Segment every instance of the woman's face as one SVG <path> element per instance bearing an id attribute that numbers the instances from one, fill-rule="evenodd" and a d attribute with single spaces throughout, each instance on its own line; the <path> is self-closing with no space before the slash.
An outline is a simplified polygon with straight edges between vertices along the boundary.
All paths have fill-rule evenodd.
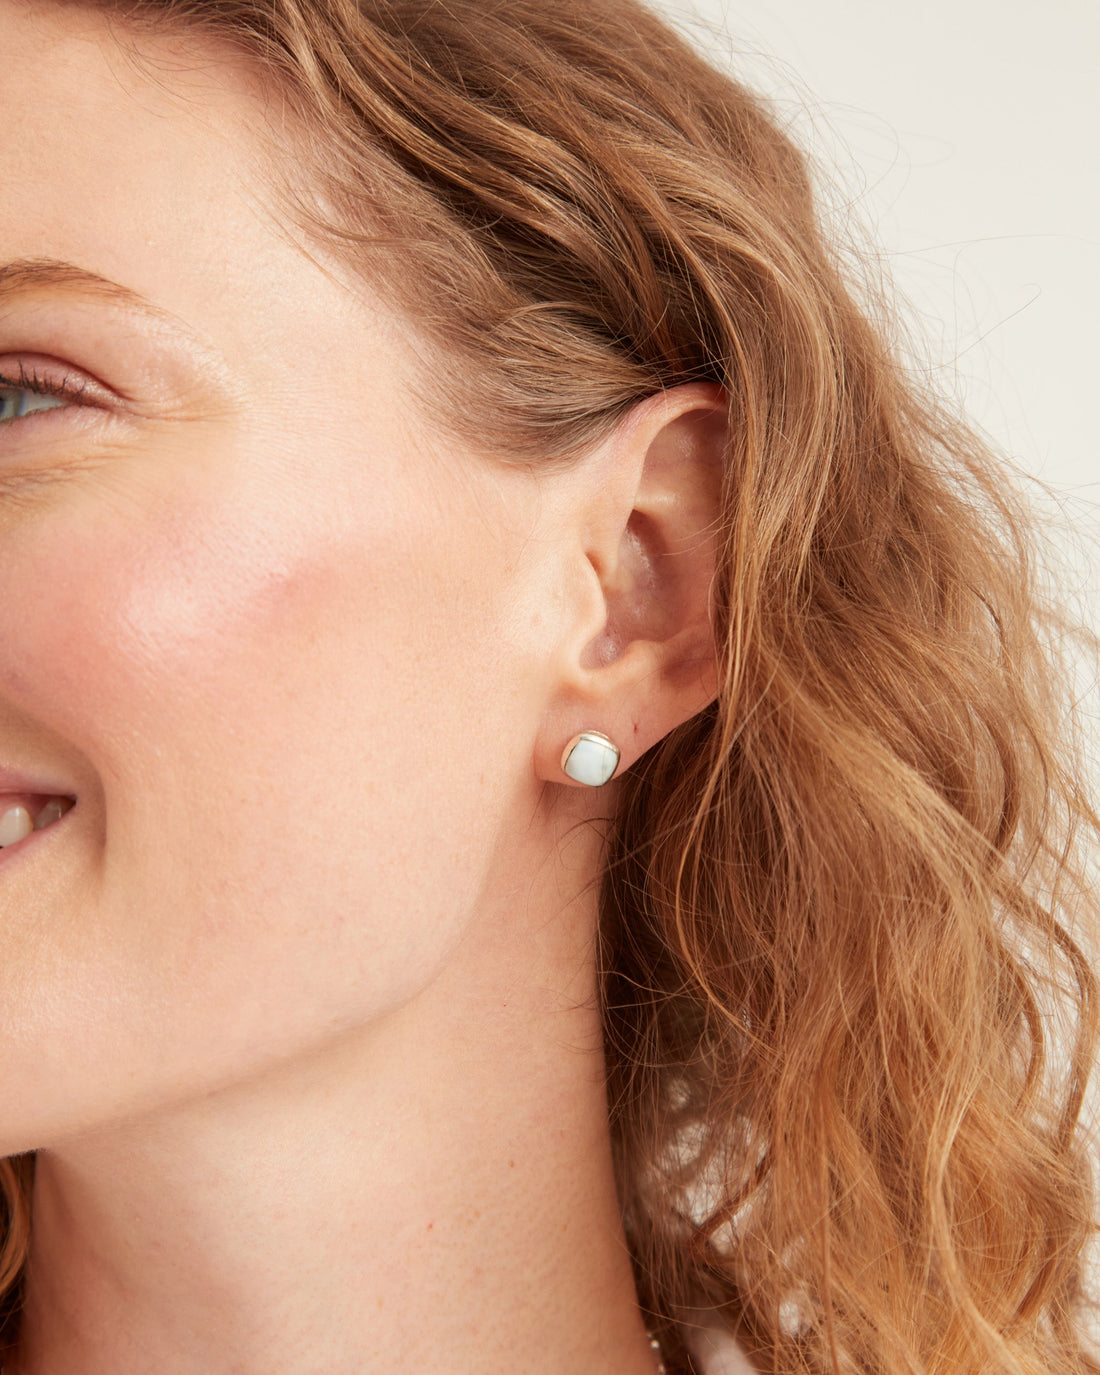
<path id="1" fill-rule="evenodd" d="M 1 2 L 6 50 L 0 81 L 6 167 L 0 207 L 0 265 L 36 260 L 36 269 L 0 268 L 0 374 L 85 385 L 78 401 L 59 405 L 7 391 L 6 407 L 43 407 L 0 427 L 0 759 L 6 794 L 71 795 L 77 805 L 56 824 L 0 852 L 0 1153 L 36 1146 L 150 1105 L 218 1085 L 374 1018 L 414 994 L 443 964 L 474 912 L 510 817 L 528 800 L 542 654 L 553 631 L 542 594 L 547 485 L 436 443 L 409 387 L 418 364 L 402 322 L 297 249 L 266 210 L 255 131 L 263 108 L 216 48 L 190 40 L 141 40 L 147 63 L 134 63 L 95 14 Z M 101 275 L 147 302 L 118 300 L 74 271 L 41 268 L 46 258 Z"/>

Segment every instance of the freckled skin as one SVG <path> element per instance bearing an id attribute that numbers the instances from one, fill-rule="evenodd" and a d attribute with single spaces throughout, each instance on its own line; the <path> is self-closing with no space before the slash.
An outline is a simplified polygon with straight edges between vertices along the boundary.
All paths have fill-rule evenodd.
<path id="1" fill-rule="evenodd" d="M 45 878 L 38 865 L 0 886 L 0 920 L 20 971 L 0 975 L 0 1038 L 22 1041 L 22 1054 L 0 1057 L 0 1097 L 25 1106 L 0 1124 L 0 1148 L 18 1149 L 119 1108 L 251 1070 L 258 1055 L 288 1054 L 402 1001 L 436 971 L 475 902 L 488 848 L 514 798 L 468 764 L 489 737 L 497 767 L 531 756 L 518 702 L 531 687 L 499 653 L 497 626 L 523 624 L 513 609 L 535 508 L 531 480 L 440 449 L 408 404 L 410 359 L 401 328 L 368 293 L 340 286 L 280 236 L 263 212 L 241 127 L 243 95 L 196 72 L 180 94 L 142 83 L 122 61 L 97 59 L 90 39 L 46 27 L 52 63 L 8 64 L 0 78 L 11 180 L 0 207 L 2 256 L 57 256 L 123 281 L 183 319 L 209 351 L 154 339 L 121 312 L 53 293 L 0 310 L 0 364 L 29 352 L 63 362 L 131 398 L 130 414 L 48 412 L 0 437 L 0 741 L 67 778 L 81 800 L 51 883 L 81 893 L 29 929 L 22 917 Z M 55 1077 L 41 1077 L 43 1045 L 59 1048 Z M 35 113 L 52 100 L 69 118 L 45 121 Z M 78 133 L 95 127 L 95 157 Z M 55 994 L 42 1014 L 42 978 Z M 253 973 L 242 999 L 240 969 Z"/>

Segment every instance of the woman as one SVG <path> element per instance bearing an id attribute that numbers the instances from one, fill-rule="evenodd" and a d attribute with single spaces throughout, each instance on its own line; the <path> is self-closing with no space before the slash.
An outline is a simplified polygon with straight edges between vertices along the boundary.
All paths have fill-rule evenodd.
<path id="1" fill-rule="evenodd" d="M 634 0 L 140 0 L 115 7 L 1 0 L 7 55 L 0 86 L 9 174 L 0 211 L 0 769 L 4 953 L 0 1020 L 7 1375 L 515 1371 L 526 1375 L 716 1371 L 1094 1371 L 1081 1326 L 1081 1268 L 1094 1202 L 1078 1121 L 1097 1031 L 1082 840 L 1097 831 L 1064 723 L 1061 620 L 1042 595 L 1028 514 L 980 443 L 898 369 L 887 326 L 857 304 L 817 226 L 802 160 L 758 100 L 703 63 Z"/>

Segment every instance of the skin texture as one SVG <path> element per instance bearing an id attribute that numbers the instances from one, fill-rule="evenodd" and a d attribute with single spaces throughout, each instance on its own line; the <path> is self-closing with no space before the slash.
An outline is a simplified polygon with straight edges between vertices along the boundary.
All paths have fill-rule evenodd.
<path id="1" fill-rule="evenodd" d="M 164 314 L 153 320 L 74 284 L 24 290 L 0 303 L 0 368 L 84 382 L 82 398 L 0 428 L 0 766 L 29 772 L 78 802 L 58 826 L 0 854 L 0 1152 L 39 1149 L 26 1325 L 17 1367 L 26 1375 L 95 1375 L 518 1370 L 642 1375 L 653 1368 L 624 1250 L 610 1163 L 591 949 L 602 826 L 616 792 L 573 786 L 559 768 L 563 746 L 586 727 L 611 735 L 628 765 L 715 693 L 707 612 L 722 397 L 701 385 L 643 401 L 607 441 L 557 474 L 518 472 L 443 443 L 412 397 L 426 357 L 412 329 L 363 286 L 294 243 L 266 207 L 254 131 L 265 112 L 255 88 L 219 49 L 194 38 L 143 39 L 139 66 L 94 14 L 0 1 L 7 58 L 0 71 L 7 171 L 0 206 L 0 262 L 47 256 L 74 263 L 137 291 Z"/>

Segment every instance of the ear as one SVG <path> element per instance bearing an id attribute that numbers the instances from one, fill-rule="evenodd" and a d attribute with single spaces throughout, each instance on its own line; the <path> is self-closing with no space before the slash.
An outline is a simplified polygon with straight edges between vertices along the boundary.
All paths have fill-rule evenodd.
<path id="1" fill-rule="evenodd" d="M 718 549 L 721 491 L 728 437 L 728 398 L 720 386 L 688 383 L 640 402 L 580 467 L 573 493 L 575 522 L 569 560 L 565 635 L 554 658 L 555 681 L 536 751 L 536 769 L 543 780 L 577 786 L 563 771 L 563 751 L 580 732 L 597 731 L 609 737 L 621 752 L 616 774 L 631 766 L 652 745 L 714 700 L 718 689 L 717 658 L 711 619 L 711 591 Z"/>

